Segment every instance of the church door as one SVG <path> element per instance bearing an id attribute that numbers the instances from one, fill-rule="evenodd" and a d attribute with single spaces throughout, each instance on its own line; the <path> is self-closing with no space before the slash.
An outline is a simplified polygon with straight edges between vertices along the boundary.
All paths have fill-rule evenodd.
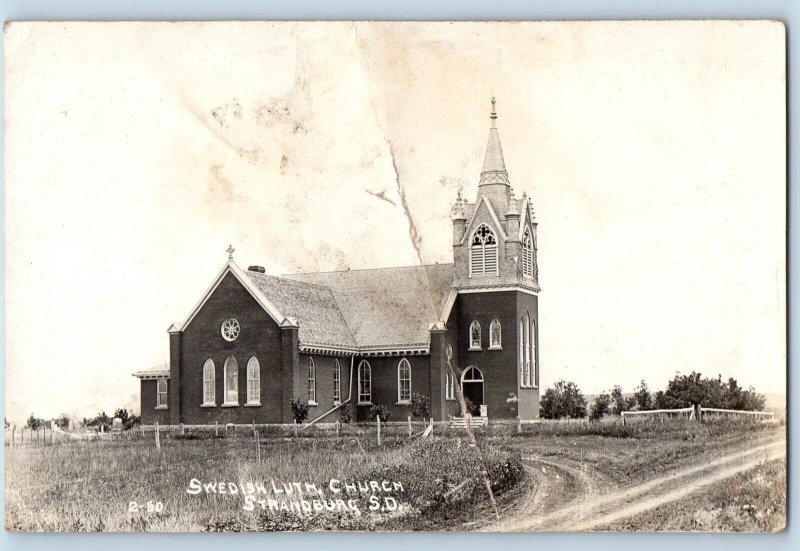
<path id="1" fill-rule="evenodd" d="M 481 372 L 476 366 L 471 366 L 462 374 L 462 385 L 465 398 L 469 400 L 474 406 L 476 410 L 472 413 L 475 415 L 480 406 L 484 404 L 484 380 Z"/>

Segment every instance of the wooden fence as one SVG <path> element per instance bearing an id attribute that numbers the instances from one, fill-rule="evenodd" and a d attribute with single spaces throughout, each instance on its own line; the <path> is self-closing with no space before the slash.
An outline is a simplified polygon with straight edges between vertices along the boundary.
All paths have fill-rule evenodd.
<path id="1" fill-rule="evenodd" d="M 714 408 L 709 408 L 701 406 L 691 406 L 686 408 L 666 409 L 634 411 L 625 411 L 621 412 L 621 418 L 624 426 L 627 419 L 639 417 L 650 417 L 656 419 L 680 419 L 701 421 L 728 418 L 753 418 L 762 419 L 768 421 L 774 421 L 774 412 L 737 410 Z"/>

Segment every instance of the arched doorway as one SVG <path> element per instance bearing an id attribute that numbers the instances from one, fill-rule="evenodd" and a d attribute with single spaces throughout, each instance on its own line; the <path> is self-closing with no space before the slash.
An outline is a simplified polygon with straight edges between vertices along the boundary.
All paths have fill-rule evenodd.
<path id="1" fill-rule="evenodd" d="M 469 366 L 462 374 L 461 380 L 464 396 L 477 408 L 484 404 L 484 379 L 481 371 L 476 366 Z"/>

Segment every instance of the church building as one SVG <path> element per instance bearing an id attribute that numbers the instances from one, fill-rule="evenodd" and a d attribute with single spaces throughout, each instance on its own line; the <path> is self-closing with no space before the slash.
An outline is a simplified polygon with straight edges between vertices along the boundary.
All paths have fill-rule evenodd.
<path id="1" fill-rule="evenodd" d="M 516 198 L 505 164 L 492 100 L 491 127 L 475 202 L 458 197 L 452 209 L 453 263 L 404 267 L 293 274 L 277 276 L 267 274 L 262 266 L 238 267 L 232 253 L 196 306 L 183 321 L 169 327 L 169 368 L 136 372 L 141 388 L 141 418 L 145 424 L 293 423 L 292 400 L 301 400 L 309 405 L 308 421 L 334 422 L 339 418 L 339 408 L 350 408 L 354 421 L 371 421 L 370 409 L 374 404 L 388 407 L 391 421 L 403 421 L 411 414 L 411 398 L 416 394 L 430 397 L 432 419 L 443 422 L 460 414 L 456 394 L 459 383 L 479 414 L 491 419 L 536 419 L 539 415 L 539 387 L 537 224 L 529 197 Z M 457 381 L 447 368 L 446 346 L 451 345 Z"/>

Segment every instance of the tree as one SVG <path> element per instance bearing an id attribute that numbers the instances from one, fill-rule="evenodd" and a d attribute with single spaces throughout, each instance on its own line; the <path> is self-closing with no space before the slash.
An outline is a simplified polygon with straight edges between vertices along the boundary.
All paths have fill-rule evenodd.
<path id="1" fill-rule="evenodd" d="M 290 404 L 294 420 L 296 424 L 302 424 L 306 420 L 308 416 L 309 408 L 307 404 L 298 398 L 297 400 L 292 400 Z"/>
<path id="2" fill-rule="evenodd" d="M 35 417 L 32 412 L 26 423 L 26 427 L 32 430 L 37 430 L 44 426 L 44 420 L 40 418 Z"/>
<path id="3" fill-rule="evenodd" d="M 668 404 L 673 408 L 678 407 L 682 408 L 697 404 L 707 407 L 752 411 L 763 409 L 765 402 L 764 396 L 759 394 L 751 387 L 746 390 L 742 389 L 734 378 L 729 378 L 727 383 L 723 383 L 721 375 L 716 378 L 705 378 L 699 373 L 693 372 L 687 375 L 676 374 L 674 378 L 669 382 L 662 396 L 657 396 L 657 400 L 664 404 Z"/>
<path id="4" fill-rule="evenodd" d="M 546 419 L 577 418 L 582 418 L 586 416 L 586 400 L 577 385 L 573 382 L 560 380 L 547 390 L 542 398 L 540 406 L 540 416 Z"/>
<path id="5" fill-rule="evenodd" d="M 116 418 L 120 418 L 123 424 L 124 425 L 129 418 L 130 417 L 129 412 L 125 409 L 116 409 L 114 413 L 114 417 Z"/>
<path id="6" fill-rule="evenodd" d="M 60 416 L 54 419 L 54 423 L 58 428 L 63 429 L 68 429 L 70 420 L 69 415 L 63 412 Z"/>
<path id="7" fill-rule="evenodd" d="M 652 398 L 647 385 L 646 381 L 642 379 L 639 386 L 634 391 L 634 398 L 639 410 L 649 410 L 653 409 Z"/>
<path id="8" fill-rule="evenodd" d="M 411 407 L 411 412 L 414 417 L 425 419 L 431 417 L 431 400 L 428 396 L 417 393 L 412 394 Z"/>
<path id="9" fill-rule="evenodd" d="M 600 393 L 595 399 L 590 411 L 589 418 L 592 421 L 601 419 L 606 414 L 610 412 L 611 408 L 611 396 L 607 393 Z"/>
<path id="10" fill-rule="evenodd" d="M 623 395 L 621 387 L 619 385 L 615 385 L 612 390 L 610 397 L 612 402 L 611 413 L 616 415 L 620 415 L 622 411 L 626 411 L 626 406 L 625 399 Z"/>
<path id="11" fill-rule="evenodd" d="M 99 431 L 99 430 L 108 431 L 112 428 L 112 419 L 104 412 L 106 411 L 101 411 L 98 415 L 93 418 L 86 421 L 86 426 L 92 427 Z"/>

